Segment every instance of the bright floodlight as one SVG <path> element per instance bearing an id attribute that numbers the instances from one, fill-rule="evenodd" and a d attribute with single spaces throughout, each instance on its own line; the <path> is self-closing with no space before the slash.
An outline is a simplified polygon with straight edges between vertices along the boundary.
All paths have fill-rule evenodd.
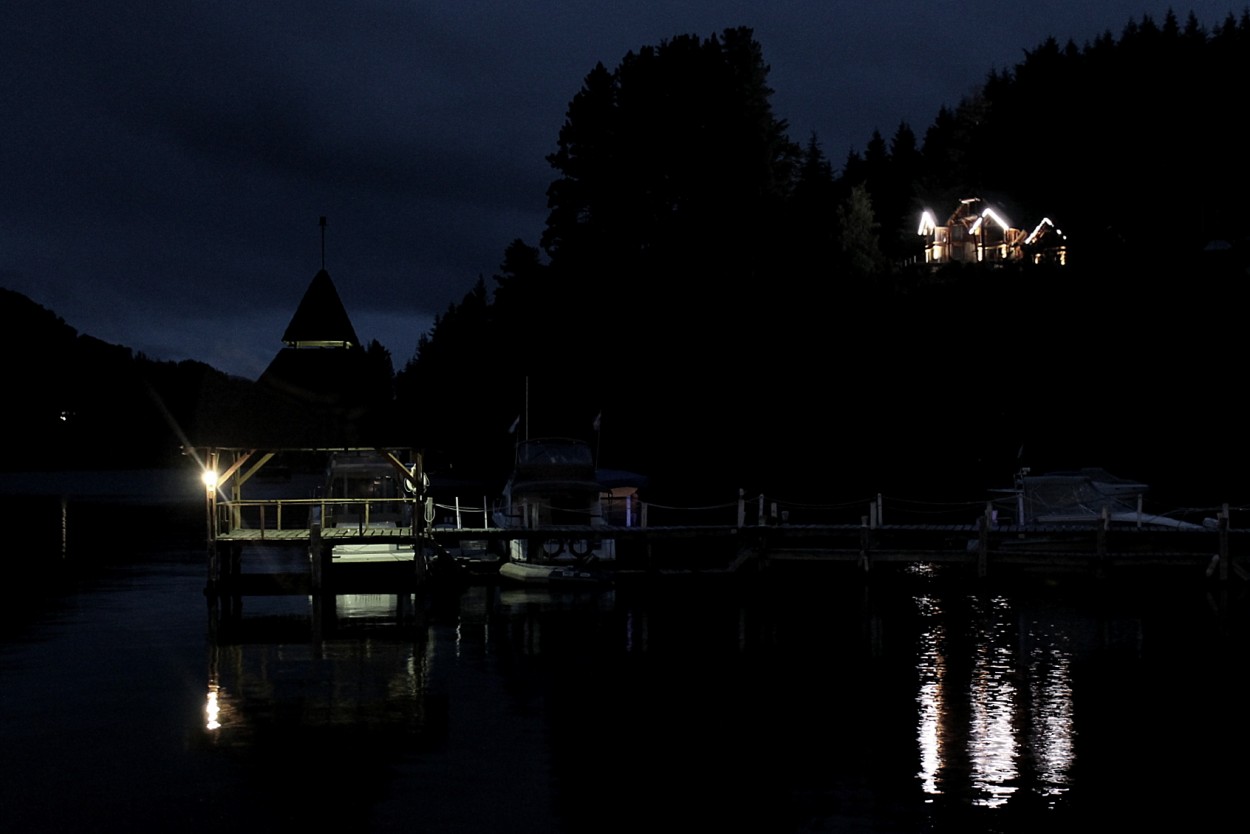
<path id="1" fill-rule="evenodd" d="M 203 482 L 208 489 L 215 489 L 218 477 L 217 473 L 211 469 L 205 469 L 202 476 Z"/>

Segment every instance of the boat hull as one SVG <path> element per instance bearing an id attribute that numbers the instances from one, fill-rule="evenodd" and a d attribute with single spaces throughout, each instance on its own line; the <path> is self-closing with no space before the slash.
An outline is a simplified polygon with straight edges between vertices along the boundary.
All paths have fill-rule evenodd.
<path id="1" fill-rule="evenodd" d="M 597 585 L 608 584 L 613 580 L 610 572 L 569 565 L 558 565 L 529 562 L 507 561 L 499 567 L 499 575 L 501 579 L 522 584 L 539 585 Z"/>

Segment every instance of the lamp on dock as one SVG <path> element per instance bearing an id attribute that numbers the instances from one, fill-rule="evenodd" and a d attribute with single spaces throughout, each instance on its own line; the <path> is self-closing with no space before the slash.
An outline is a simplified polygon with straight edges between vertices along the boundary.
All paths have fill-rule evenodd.
<path id="1" fill-rule="evenodd" d="M 202 475 L 202 480 L 210 494 L 215 491 L 218 481 L 218 475 L 216 471 L 210 468 L 206 468 Z"/>

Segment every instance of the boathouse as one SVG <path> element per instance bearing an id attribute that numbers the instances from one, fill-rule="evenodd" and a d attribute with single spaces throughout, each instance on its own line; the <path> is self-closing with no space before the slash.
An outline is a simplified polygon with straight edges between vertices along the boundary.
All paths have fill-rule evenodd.
<path id="1" fill-rule="evenodd" d="M 362 346 L 328 271 L 323 267 L 313 277 L 282 337 L 283 345 L 257 381 L 260 388 L 294 407 L 299 417 L 295 425 L 301 436 L 282 438 L 282 445 L 359 445 L 371 439 L 368 435 L 391 430 L 390 368 L 376 368 L 375 361 Z"/>
<path id="2" fill-rule="evenodd" d="M 391 395 L 389 359 L 364 349 L 323 260 L 322 266 L 310 282 L 282 336 L 282 346 L 256 382 L 254 399 L 236 403 L 227 431 L 214 431 L 195 452 L 204 470 L 210 590 L 240 588 L 242 550 L 256 544 L 287 543 L 310 553 L 309 570 L 300 583 L 324 589 L 343 582 L 330 582 L 330 550 L 400 553 L 401 583 L 415 581 L 421 565 L 412 556 L 424 520 L 416 510 L 423 503 L 425 482 L 420 454 L 404 443 Z M 357 491 L 329 494 L 333 464 L 351 458 L 376 463 Z"/>

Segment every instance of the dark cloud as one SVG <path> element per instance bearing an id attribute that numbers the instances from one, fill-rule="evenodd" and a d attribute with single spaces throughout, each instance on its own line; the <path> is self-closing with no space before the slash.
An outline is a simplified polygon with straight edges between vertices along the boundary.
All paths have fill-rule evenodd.
<path id="1" fill-rule="evenodd" d="M 402 365 L 436 316 L 496 269 L 512 238 L 536 242 L 546 215 L 547 162 L 569 102 L 597 60 L 611 68 L 629 51 L 680 34 L 707 36 L 737 25 L 752 26 L 770 64 L 775 110 L 798 142 L 815 132 L 835 166 L 866 144 L 874 128 L 888 137 L 905 120 L 921 135 L 941 105 L 955 105 L 994 69 L 1009 68 L 1048 35 L 1082 44 L 1147 13 L 1160 22 L 1170 6 L 1161 2 L 1058 2 L 1012 6 L 980 0 L 932 3 L 795 0 L 776 2 L 644 2 L 610 5 L 534 2 L 219 2 L 49 0 L 7 4 L 0 12 L 0 102 L 6 125 L 0 148 L 0 281 L 55 311 L 80 330 L 163 359 L 195 358 L 252 377 L 272 358 L 286 323 L 322 260 L 318 216 L 327 215 L 326 262 L 362 338 L 378 338 Z M 1208 29 L 1239 8 L 1202 1 L 1191 6 Z"/>

